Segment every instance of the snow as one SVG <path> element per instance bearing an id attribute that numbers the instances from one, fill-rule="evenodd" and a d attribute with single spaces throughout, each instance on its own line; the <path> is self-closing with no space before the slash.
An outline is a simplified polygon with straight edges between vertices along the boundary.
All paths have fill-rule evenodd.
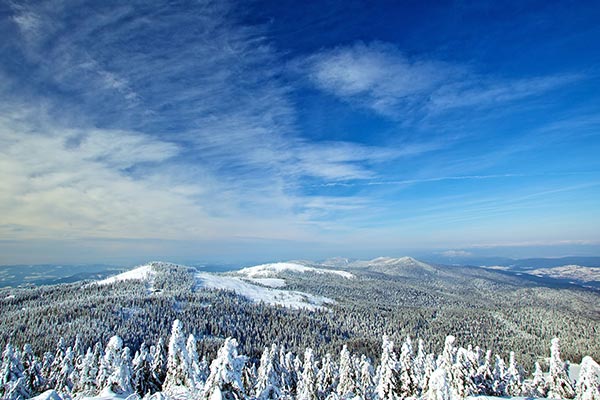
<path id="1" fill-rule="evenodd" d="M 352 273 L 345 271 L 317 268 L 295 263 L 287 263 L 281 262 L 279 263 L 272 263 L 243 268 L 236 272 L 250 278 L 265 277 L 269 277 L 285 272 L 303 273 L 310 272 L 320 274 L 332 274 L 340 276 L 347 279 L 351 279 L 355 277 Z"/>
<path id="2" fill-rule="evenodd" d="M 247 280 L 258 284 L 264 286 L 275 288 L 285 287 L 286 283 L 284 279 L 278 278 L 249 278 L 251 279 L 247 279 Z"/>
<path id="3" fill-rule="evenodd" d="M 106 388 L 100 392 L 97 396 L 81 396 L 83 397 L 76 396 L 75 399 L 78 400 L 115 400 L 136 399 L 140 398 L 135 394 L 126 394 L 120 395 L 115 393 L 108 388 Z M 55 399 L 58 400 L 62 398 L 58 397 Z M 52 398 L 51 400 L 56 400 Z"/>
<path id="4" fill-rule="evenodd" d="M 105 279 L 95 282 L 96 284 L 101 285 L 107 285 L 122 281 L 133 280 L 145 281 L 146 280 L 150 281 L 154 277 L 156 273 L 151 265 L 144 265 L 139 267 Z"/>
<path id="5" fill-rule="evenodd" d="M 246 281 L 240 278 L 214 274 L 203 272 L 197 272 L 196 279 L 198 288 L 217 289 L 232 291 L 254 302 L 262 302 L 273 305 L 278 305 L 291 308 L 314 310 L 323 309 L 326 303 L 335 303 L 334 300 L 324 297 L 297 291 L 289 291 L 259 286 Z"/>
<path id="6" fill-rule="evenodd" d="M 47 390 L 39 395 L 32 398 L 29 400 L 62 400 L 62 398 L 53 390 Z"/>
<path id="7" fill-rule="evenodd" d="M 588 267 L 576 265 L 566 265 L 562 266 L 549 268 L 541 268 L 527 271 L 529 274 L 541 277 L 548 277 L 560 279 L 572 279 L 583 282 L 600 282 L 600 268 L 596 267 Z"/>

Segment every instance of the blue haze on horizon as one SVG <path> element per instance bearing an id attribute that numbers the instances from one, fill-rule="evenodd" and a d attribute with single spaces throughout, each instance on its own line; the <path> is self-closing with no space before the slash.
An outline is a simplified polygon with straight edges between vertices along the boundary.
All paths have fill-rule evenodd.
<path id="1" fill-rule="evenodd" d="M 422 2 L 321 1 L 304 4 L 288 1 L 104 2 L 53 0 L 0 3 L 0 192 L 0 264 L 24 263 L 139 262 L 151 259 L 239 262 L 247 260 L 318 259 L 337 255 L 361 258 L 429 253 L 521 257 L 600 254 L 600 36 L 600 2 Z"/>

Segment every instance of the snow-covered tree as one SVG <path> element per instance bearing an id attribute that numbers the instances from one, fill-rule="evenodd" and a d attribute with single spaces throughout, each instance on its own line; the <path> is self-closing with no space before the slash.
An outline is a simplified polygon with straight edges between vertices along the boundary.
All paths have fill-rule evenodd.
<path id="1" fill-rule="evenodd" d="M 438 367 L 445 368 L 447 372 L 450 371 L 455 361 L 456 347 L 455 349 L 454 344 L 456 339 L 453 335 L 448 335 L 445 340 L 443 351 L 439 358 L 437 363 Z"/>
<path id="2" fill-rule="evenodd" d="M 197 349 L 197 344 L 194 334 L 189 334 L 186 344 L 186 348 L 189 358 L 191 371 L 190 372 L 194 386 L 196 390 L 201 391 L 206 378 L 204 371 L 202 371 L 198 354 Z"/>
<path id="3" fill-rule="evenodd" d="M 246 358 L 237 354 L 237 341 L 231 338 L 227 338 L 222 346 L 219 350 L 216 358 L 212 362 L 210 368 L 210 373 L 203 390 L 203 398 L 212 400 L 229 399 L 244 399 L 244 389 L 242 381 L 242 373 Z"/>
<path id="4" fill-rule="evenodd" d="M 152 358 L 148 348 L 145 342 L 143 342 L 140 347 L 139 351 L 135 355 L 132 362 L 133 369 L 132 380 L 132 385 L 135 392 L 142 396 L 149 394 L 152 394 L 160 390 L 160 387 L 153 385 L 152 372 Z"/>
<path id="5" fill-rule="evenodd" d="M 560 345 L 558 337 L 551 340 L 551 352 L 549 369 L 549 373 L 547 379 L 548 391 L 547 395 L 549 398 L 566 399 L 572 399 L 575 394 L 574 388 L 568 374 L 568 364 L 562 361 L 560 355 Z"/>
<path id="6" fill-rule="evenodd" d="M 425 361 L 424 368 L 422 378 L 420 384 L 421 393 L 422 395 L 428 392 L 430 379 L 434 371 L 437 369 L 436 358 L 434 354 L 429 354 L 425 357 Z"/>
<path id="7" fill-rule="evenodd" d="M 357 384 L 357 391 L 360 398 L 367 400 L 373 398 L 373 368 L 371 363 L 369 359 L 364 355 L 362 355 L 360 361 L 360 373 L 359 378 Z"/>
<path id="8" fill-rule="evenodd" d="M 315 400 L 319 397 L 317 395 L 316 374 L 317 372 L 312 349 L 307 348 L 304 355 L 304 360 L 301 377 L 298 383 L 297 394 L 297 400 Z"/>
<path id="9" fill-rule="evenodd" d="M 475 372 L 475 366 L 471 364 L 471 358 L 469 355 L 469 351 L 461 347 L 456 351 L 456 360 L 451 369 L 451 373 L 452 379 L 450 383 L 452 393 L 454 398 L 465 398 L 475 393 L 476 389 L 473 379 Z"/>
<path id="10" fill-rule="evenodd" d="M 501 397 L 506 395 L 507 375 L 506 369 L 506 365 L 502 357 L 496 355 L 496 359 L 494 368 L 493 373 L 493 378 L 492 391 L 495 396 L 499 396 Z"/>
<path id="11" fill-rule="evenodd" d="M 79 381 L 76 387 L 76 392 L 81 392 L 87 394 L 91 394 L 95 392 L 96 388 L 96 380 L 98 369 L 98 360 L 95 355 L 91 348 L 88 348 L 86 353 L 81 363 L 79 374 Z"/>
<path id="12" fill-rule="evenodd" d="M 413 397 L 417 394 L 418 388 L 418 384 L 417 379 L 414 374 L 413 363 L 413 351 L 411 338 L 407 336 L 407 337 L 401 348 L 401 351 L 397 366 L 397 382 L 398 386 L 396 391 L 401 398 Z"/>
<path id="13" fill-rule="evenodd" d="M 67 394 L 71 393 L 74 386 L 74 382 L 72 380 L 72 375 L 74 371 L 74 354 L 71 347 L 68 347 L 63 356 L 57 372 L 54 378 L 54 388 L 58 393 L 62 393 Z"/>
<path id="14" fill-rule="evenodd" d="M 346 345 L 344 345 L 340 353 L 339 370 L 339 379 L 336 391 L 339 396 L 343 398 L 349 397 L 353 397 L 355 390 L 355 380 L 356 380 L 354 368 L 351 357 Z"/>
<path id="15" fill-rule="evenodd" d="M 523 390 L 522 385 L 523 381 L 522 376 L 520 369 L 516 363 L 515 356 L 515 352 L 510 352 L 509 364 L 508 368 L 506 372 L 506 393 L 510 396 L 514 397 L 522 395 Z"/>
<path id="16" fill-rule="evenodd" d="M 52 363 L 49 367 L 48 371 L 49 373 L 47 377 L 47 385 L 51 388 L 57 387 L 59 378 L 59 374 L 61 373 L 63 361 L 67 348 L 66 340 L 61 336 L 58 342 L 56 350 L 52 359 Z"/>
<path id="17" fill-rule="evenodd" d="M 42 365 L 34 354 L 32 348 L 29 344 L 25 344 L 23 348 L 21 359 L 24 371 L 24 377 L 26 382 L 26 386 L 31 389 L 32 393 L 42 392 L 44 390 L 45 382 L 42 373 Z"/>
<path id="18" fill-rule="evenodd" d="M 600 366 L 591 357 L 587 356 L 583 358 L 579 375 L 576 386 L 576 400 L 600 400 Z"/>
<path id="19" fill-rule="evenodd" d="M 475 384 L 477 389 L 477 393 L 481 395 L 490 395 L 490 396 L 494 394 L 494 376 L 492 368 L 491 360 L 492 354 L 491 350 L 487 350 L 486 354 L 482 364 L 478 366 L 474 379 Z"/>
<path id="20" fill-rule="evenodd" d="M 415 357 L 413 361 L 413 367 L 412 369 L 414 378 L 416 382 L 418 395 L 422 392 L 423 385 L 423 381 L 425 369 L 425 364 L 427 355 L 424 349 L 424 344 L 422 339 L 418 340 L 417 352 Z"/>
<path id="21" fill-rule="evenodd" d="M 294 395 L 296 392 L 297 384 L 299 377 L 296 366 L 296 362 L 297 358 L 290 352 L 285 352 L 283 345 L 280 350 L 281 380 L 281 385 L 280 387 L 282 392 L 288 395 Z"/>
<path id="22" fill-rule="evenodd" d="M 272 348 L 265 347 L 261 357 L 260 363 L 257 374 L 256 384 L 254 388 L 255 397 L 262 400 L 280 398 L 280 390 L 281 378 L 278 374 L 275 367 L 276 359 L 279 355 L 278 354 L 277 348 L 274 344 Z"/>
<path id="23" fill-rule="evenodd" d="M 159 338 L 159 340 L 156 346 L 152 346 L 150 350 L 152 362 L 152 384 L 158 388 L 162 387 L 165 380 L 166 374 L 167 355 L 165 351 L 165 347 L 163 338 Z"/>
<path id="24" fill-rule="evenodd" d="M 327 397 L 327 395 L 335 391 L 336 386 L 337 388 L 338 372 L 338 368 L 334 361 L 328 352 L 322 360 L 321 367 L 317 375 L 317 390 L 321 398 Z"/>
<path id="25" fill-rule="evenodd" d="M 121 352 L 119 361 L 113 373 L 112 380 L 113 381 L 112 388 L 113 392 L 121 394 L 129 394 L 133 392 L 132 380 L 133 376 L 133 369 L 130 349 L 128 347 L 124 347 Z"/>
<path id="26" fill-rule="evenodd" d="M 525 382 L 524 384 L 525 388 L 524 390 L 528 396 L 536 398 L 542 398 L 547 396 L 547 383 L 541 368 L 539 362 L 535 362 L 535 367 L 532 379 Z"/>
<path id="27" fill-rule="evenodd" d="M 166 377 L 162 389 L 168 392 L 176 387 L 182 386 L 190 390 L 195 390 L 195 383 L 192 374 L 192 367 L 186 344 L 186 340 L 183 329 L 183 325 L 178 319 L 173 322 L 168 348 Z"/>
<path id="28" fill-rule="evenodd" d="M 114 393 L 121 394 L 129 394 L 133 391 L 131 382 L 132 376 L 131 372 L 132 370 L 130 352 L 129 348 L 123 346 L 122 339 L 118 336 L 113 336 L 109 341 L 106 348 L 105 353 L 100 362 L 100 366 L 96 380 L 96 384 L 99 390 L 108 390 Z"/>
<path id="29" fill-rule="evenodd" d="M 394 399 L 398 398 L 395 391 L 397 386 L 396 368 L 398 363 L 393 348 L 393 343 L 385 334 L 383 338 L 381 359 L 379 369 L 377 385 L 375 389 L 375 392 L 379 399 L 383 400 L 386 399 Z"/>
<path id="30" fill-rule="evenodd" d="M 0 392 L 3 400 L 13 400 L 26 399 L 31 397 L 31 388 L 28 387 L 24 375 L 24 368 L 20 358 L 19 352 L 8 342 L 2 355 L 2 363 L 0 367 Z"/>
<path id="31" fill-rule="evenodd" d="M 429 381 L 428 390 L 426 396 L 427 400 L 451 400 L 451 392 L 449 384 L 447 378 L 446 368 L 440 367 L 434 371 Z"/>

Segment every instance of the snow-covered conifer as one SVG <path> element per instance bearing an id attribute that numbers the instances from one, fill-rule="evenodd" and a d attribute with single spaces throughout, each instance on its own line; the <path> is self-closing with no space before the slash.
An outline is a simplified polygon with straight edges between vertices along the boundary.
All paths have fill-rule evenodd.
<path id="1" fill-rule="evenodd" d="M 474 380 L 477 389 L 477 393 L 481 395 L 490 395 L 490 396 L 494 394 L 494 376 L 492 368 L 491 360 L 492 354 L 491 350 L 487 350 L 486 354 L 482 364 L 478 368 Z"/>
<path id="2" fill-rule="evenodd" d="M 30 344 L 25 344 L 23 348 L 21 359 L 24 371 L 24 376 L 27 387 L 31 388 L 32 393 L 43 392 L 45 383 L 42 372 L 42 365 L 34 354 Z"/>
<path id="3" fill-rule="evenodd" d="M 337 388 L 338 374 L 338 368 L 334 361 L 328 352 L 322 360 L 321 367 L 318 372 L 317 377 L 317 390 L 321 398 L 327 397 L 327 395 L 335 391 L 336 386 Z"/>
<path id="4" fill-rule="evenodd" d="M 79 381 L 76 387 L 76 392 L 81 392 L 85 394 L 91 394 L 95 392 L 96 388 L 96 380 L 98 368 L 97 364 L 98 360 L 96 359 L 94 354 L 91 348 L 88 348 L 86 353 L 81 363 L 79 374 Z"/>
<path id="5" fill-rule="evenodd" d="M 368 400 L 373 398 L 373 368 L 371 363 L 369 359 L 364 355 L 362 355 L 360 361 L 360 372 L 359 379 L 357 383 L 357 389 L 359 397 L 363 399 Z"/>
<path id="6" fill-rule="evenodd" d="M 48 389 L 52 388 L 50 379 L 52 374 L 52 367 L 54 360 L 54 353 L 48 351 L 43 354 L 41 366 L 42 368 L 41 373 L 42 371 L 42 377 L 44 380 L 44 389 Z"/>
<path id="7" fill-rule="evenodd" d="M 72 374 L 74 370 L 74 354 L 71 347 L 68 347 L 63 355 L 61 363 L 57 372 L 54 379 L 54 389 L 59 393 L 67 394 L 71 393 L 74 386 L 72 379 Z"/>
<path id="8" fill-rule="evenodd" d="M 238 356 L 237 349 L 237 341 L 231 338 L 227 338 L 222 346 L 219 350 L 216 357 L 212 362 L 210 368 L 210 374 L 203 389 L 203 398 L 213 400 L 222 398 L 231 399 L 244 399 L 244 389 L 242 381 L 242 372 L 246 359 L 242 356 Z"/>
<path id="9" fill-rule="evenodd" d="M 186 349 L 189 357 L 190 367 L 190 373 L 195 390 L 202 390 L 202 387 L 206 378 L 203 374 L 203 372 L 201 369 L 200 362 L 197 350 L 197 344 L 194 334 L 189 334 L 186 344 Z"/>
<path id="10" fill-rule="evenodd" d="M 403 398 L 412 397 L 416 395 L 418 390 L 418 385 L 413 368 L 413 352 L 411 339 L 407 335 L 407 337 L 401 348 L 400 356 L 398 360 L 397 371 L 397 382 L 398 386 L 396 391 L 402 399 Z"/>
<path id="11" fill-rule="evenodd" d="M 433 372 L 429 381 L 427 395 L 424 397 L 428 400 L 451 400 L 451 393 L 447 378 L 446 368 L 440 367 Z"/>
<path id="12" fill-rule="evenodd" d="M 591 357 L 587 356 L 583 358 L 579 375 L 576 386 L 576 400 L 600 400 L 600 366 Z"/>
<path id="13" fill-rule="evenodd" d="M 461 347 L 456 351 L 456 360 L 451 369 L 451 375 L 452 379 L 449 383 L 454 398 L 464 398 L 476 393 L 476 388 L 473 379 L 475 372 L 475 368 L 471 363 L 471 358 L 469 355 L 469 351 Z"/>
<path id="14" fill-rule="evenodd" d="M 304 355 L 304 361 L 302 369 L 302 373 L 298 383 L 297 394 L 297 400 L 315 400 L 318 398 L 317 393 L 316 374 L 317 372 L 312 349 L 307 348 Z"/>
<path id="15" fill-rule="evenodd" d="M 495 365 L 492 373 L 493 375 L 493 379 L 492 390 L 494 395 L 502 397 L 506 395 L 507 375 L 506 369 L 506 365 L 502 357 L 496 354 L 495 361 Z"/>
<path id="16" fill-rule="evenodd" d="M 525 383 L 526 388 L 525 389 L 527 395 L 531 397 L 538 398 L 542 398 L 547 396 L 547 383 L 539 363 L 535 361 L 535 368 L 532 379 Z"/>
<path id="17" fill-rule="evenodd" d="M 456 347 L 455 349 L 454 344 L 456 339 L 453 335 L 448 335 L 445 340 L 444 348 L 442 353 L 439 358 L 437 363 L 438 367 L 445 368 L 447 372 L 451 370 L 451 368 L 455 361 Z"/>
<path id="18" fill-rule="evenodd" d="M 20 358 L 19 352 L 8 342 L 2 354 L 2 363 L 0 366 L 0 394 L 3 400 L 9 400 L 26 399 L 31 397 L 31 388 L 28 387 L 24 375 L 24 368 Z"/>
<path id="19" fill-rule="evenodd" d="M 129 394 L 132 392 L 131 379 L 131 361 L 129 348 L 123 348 L 123 344 L 122 339 L 118 336 L 113 336 L 109 341 L 106 348 L 105 353 L 100 362 L 100 366 L 96 380 L 97 390 L 109 390 L 118 394 Z"/>
<path id="20" fill-rule="evenodd" d="M 120 394 L 131 394 L 133 391 L 132 380 L 133 370 L 130 350 L 128 347 L 124 347 L 121 352 L 117 365 L 113 372 L 112 379 L 113 383 L 111 388 L 113 392 Z"/>
<path id="21" fill-rule="evenodd" d="M 568 375 L 568 365 L 560 359 L 560 345 L 558 337 L 551 340 L 551 353 L 549 365 L 549 373 L 547 378 L 548 392 L 547 394 L 548 398 L 566 399 L 570 399 L 574 397 L 575 393 L 573 385 Z"/>
<path id="22" fill-rule="evenodd" d="M 257 374 L 256 384 L 254 388 L 255 397 L 262 400 L 265 399 L 274 399 L 279 397 L 280 393 L 280 378 L 275 370 L 274 359 L 277 354 L 275 354 L 275 349 L 271 348 L 265 347 L 261 357 L 260 363 Z"/>
<path id="23" fill-rule="evenodd" d="M 383 337 L 382 352 L 379 369 L 377 385 L 375 389 L 375 392 L 379 399 L 383 400 L 386 399 L 397 399 L 396 391 L 397 383 L 396 375 L 397 361 L 393 348 L 393 343 L 385 334 Z"/>
<path id="24" fill-rule="evenodd" d="M 426 356 L 425 360 L 425 364 L 422 377 L 420 384 L 421 392 L 422 395 L 427 393 L 429 386 L 429 382 L 433 373 L 437 368 L 436 358 L 434 354 L 432 352 Z"/>
<path id="25" fill-rule="evenodd" d="M 416 382 L 418 394 L 420 394 L 422 390 L 423 386 L 423 381 L 425 369 L 425 364 L 427 355 L 424 349 L 424 344 L 422 339 L 419 339 L 418 342 L 417 352 L 413 362 L 413 367 L 412 369 L 414 378 Z"/>
<path id="26" fill-rule="evenodd" d="M 355 380 L 356 380 L 354 368 L 352 364 L 352 360 L 349 352 L 346 345 L 344 345 L 340 353 L 339 372 L 339 379 L 336 392 L 340 397 L 344 398 L 353 396 L 355 389 Z"/>
<path id="27" fill-rule="evenodd" d="M 152 346 L 150 350 L 152 362 L 152 385 L 157 387 L 162 388 L 166 375 L 167 355 L 165 351 L 165 347 L 163 338 L 159 338 L 158 343 L 154 346 Z"/>
<path id="28" fill-rule="evenodd" d="M 523 390 L 522 385 L 523 381 L 521 372 L 519 368 L 516 363 L 515 356 L 515 352 L 510 352 L 509 364 L 508 368 L 506 372 L 506 393 L 510 396 L 514 397 L 522 395 Z"/>
<path id="29" fill-rule="evenodd" d="M 186 339 L 183 330 L 183 325 L 180 320 L 175 320 L 172 325 L 171 334 L 168 345 L 167 366 L 166 377 L 163 386 L 163 390 L 168 391 L 173 388 L 179 386 L 184 386 L 190 389 L 195 387 L 191 373 L 191 366 L 189 357 L 186 346 Z"/>
<path id="30" fill-rule="evenodd" d="M 280 387 L 281 391 L 287 395 L 292 395 L 296 393 L 298 377 L 295 366 L 295 357 L 291 352 L 287 352 L 282 356 L 280 357 L 281 363 L 281 385 Z M 283 345 L 279 354 L 282 354 L 284 350 Z"/>

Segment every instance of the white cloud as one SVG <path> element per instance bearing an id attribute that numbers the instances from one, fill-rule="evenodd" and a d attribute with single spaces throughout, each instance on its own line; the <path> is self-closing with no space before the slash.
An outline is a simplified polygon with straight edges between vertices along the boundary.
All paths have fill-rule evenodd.
<path id="1" fill-rule="evenodd" d="M 360 42 L 354 45 L 325 50 L 295 63 L 294 68 L 307 76 L 320 89 L 345 100 L 387 116 L 408 119 L 411 112 L 436 113 L 462 107 L 486 107 L 526 98 L 566 85 L 582 78 L 577 75 L 560 75 L 537 77 L 522 79 L 511 79 L 479 75 L 466 66 L 424 58 L 408 57 L 392 45 L 374 42 L 366 44 Z"/>
<path id="2" fill-rule="evenodd" d="M 473 255 L 472 253 L 464 250 L 449 250 L 445 251 L 440 253 L 440 254 L 446 257 L 454 258 L 455 257 L 469 257 Z"/>

